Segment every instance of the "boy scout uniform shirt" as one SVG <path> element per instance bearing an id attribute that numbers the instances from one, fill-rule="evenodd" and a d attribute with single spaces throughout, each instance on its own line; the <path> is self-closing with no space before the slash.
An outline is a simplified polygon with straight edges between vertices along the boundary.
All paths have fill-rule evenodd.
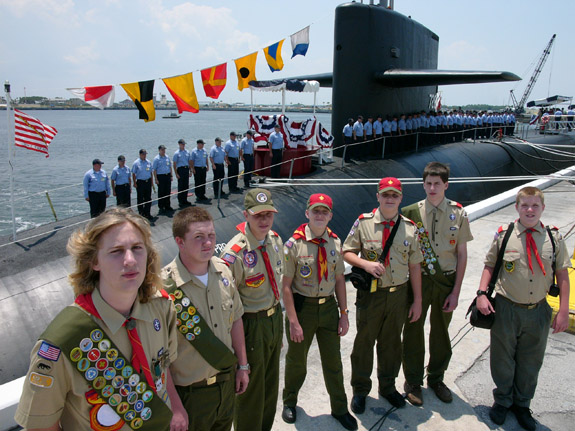
<path id="1" fill-rule="evenodd" d="M 435 207 L 426 199 L 418 203 L 421 218 L 423 221 L 424 228 L 428 233 L 431 247 L 439 262 L 442 272 L 448 272 L 455 271 L 457 264 L 457 245 L 463 243 L 473 240 L 467 215 L 462 206 L 456 202 L 447 199 L 443 199 L 439 206 Z"/>
<path id="2" fill-rule="evenodd" d="M 307 297 L 323 297 L 333 295 L 335 288 L 335 277 L 344 273 L 345 268 L 341 250 L 341 239 L 333 237 L 329 235 L 327 229 L 320 238 L 325 240 L 324 246 L 326 251 L 327 263 L 327 280 L 323 277 L 320 284 L 318 281 L 317 266 L 317 257 L 319 246 L 309 241 L 315 238 L 308 225 L 305 228 L 305 240 L 303 238 L 296 240 L 292 237 L 284 244 L 285 264 L 284 275 L 293 279 L 292 287 L 292 291 Z"/>
<path id="3" fill-rule="evenodd" d="M 405 217 L 401 216 L 402 220 L 389 251 L 390 266 L 386 268 L 385 274 L 378 279 L 378 288 L 401 285 L 407 282 L 409 278 L 409 269 L 408 264 L 422 263 L 423 259 L 417 239 L 416 227 L 413 222 Z M 369 261 L 375 262 L 383 252 L 382 242 L 384 227 L 382 223 L 386 221 L 377 207 L 372 212 L 362 214 L 354 223 L 343 245 L 343 253 L 349 251 L 355 253 L 360 252 L 360 257 Z M 396 216 L 392 221 L 397 222 L 399 216 Z M 389 226 L 390 234 L 393 228 Z"/>
<path id="4" fill-rule="evenodd" d="M 172 262 L 163 268 L 163 278 L 166 279 L 170 277 L 189 299 L 215 335 L 219 339 L 233 352 L 231 334 L 232 324 L 243 316 L 243 307 L 229 268 L 222 260 L 216 257 L 211 258 L 208 271 L 208 283 L 207 287 L 186 269 L 178 255 Z M 211 366 L 182 334 L 178 333 L 178 360 L 172 363 L 170 368 L 175 386 L 187 386 L 216 375 L 219 371 Z"/>
<path id="5" fill-rule="evenodd" d="M 252 234 L 247 223 L 238 225 L 238 229 L 245 225 L 245 233 L 241 231 L 229 241 L 221 255 L 222 259 L 228 263 L 232 271 L 246 313 L 252 313 L 269 309 L 279 303 L 274 294 L 261 252 L 258 248 L 261 244 Z M 278 288 L 280 296 L 283 270 L 283 243 L 278 234 L 270 230 L 264 241 L 266 249 Z"/>
<path id="6" fill-rule="evenodd" d="M 545 269 L 545 276 L 543 273 L 533 252 L 532 259 L 533 274 L 529 268 L 526 247 L 526 228 L 517 220 L 505 249 L 502 266 L 496 283 L 495 292 L 504 296 L 514 302 L 522 304 L 534 304 L 544 300 L 553 281 L 552 261 L 553 255 L 553 248 L 546 229 L 541 222 L 534 227 L 535 231 L 532 235 Z M 556 271 L 571 267 L 570 258 L 563 238 L 556 228 L 552 226 L 551 230 L 555 241 L 556 253 Z M 494 268 L 497 259 L 497 255 L 506 232 L 508 226 L 501 226 L 498 231 L 484 261 L 485 265 Z"/>
<path id="7" fill-rule="evenodd" d="M 86 399 L 86 393 L 91 390 L 88 382 L 62 350 L 55 360 L 45 359 L 39 351 L 44 341 L 39 340 L 32 350 L 30 367 L 25 381 L 21 398 L 15 416 L 16 421 L 25 428 L 43 428 L 51 426 L 59 421 L 63 430 L 92 430 L 90 423 L 90 412 L 94 405 L 89 404 Z M 167 382 L 166 372 L 170 362 L 177 358 L 177 338 L 176 315 L 172 302 L 158 295 L 145 303 L 135 302 L 130 316 L 136 320 L 136 327 L 144 349 L 157 389 L 157 395 L 170 407 L 166 386 Z M 116 346 L 125 359 L 128 366 L 132 355 L 132 348 L 126 329 L 122 327 L 126 318 L 107 304 L 101 296 L 98 289 L 94 289 L 92 296 L 93 303 L 103 320 L 91 316 L 107 336 Z M 161 360 L 161 377 L 156 375 L 151 362 Z M 125 431 L 132 430 L 126 423 L 118 430 Z M 88 339 L 91 334 L 85 334 Z"/>

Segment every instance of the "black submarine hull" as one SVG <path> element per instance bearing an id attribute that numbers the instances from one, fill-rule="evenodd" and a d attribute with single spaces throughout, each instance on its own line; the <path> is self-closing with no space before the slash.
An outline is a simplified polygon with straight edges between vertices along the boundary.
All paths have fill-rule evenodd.
<path id="1" fill-rule="evenodd" d="M 336 163 L 316 167 L 316 171 L 308 176 L 309 181 L 328 180 L 311 185 L 283 185 L 261 184 L 271 187 L 273 199 L 278 211 L 275 217 L 274 228 L 285 241 L 301 223 L 306 221 L 304 213 L 309 194 L 320 192 L 329 194 L 334 200 L 334 215 L 329 227 L 344 240 L 358 215 L 370 211 L 377 206 L 376 196 L 378 179 L 387 176 L 402 178 L 420 178 L 424 167 L 428 162 L 435 160 L 450 164 L 451 178 L 534 175 L 548 174 L 572 165 L 571 157 L 547 155 L 537 148 L 520 144 L 514 139 L 515 143 L 460 142 L 431 148 L 386 160 L 376 160 L 342 167 Z M 25 375 L 28 367 L 30 351 L 37 338 L 60 310 L 73 301 L 72 290 L 67 281 L 70 264 L 64 247 L 73 228 L 57 230 L 65 226 L 61 221 L 26 232 L 26 237 L 37 236 L 3 248 L 0 260 L 0 312 L 4 323 L 0 331 L 0 385 Z M 235 226 L 243 221 L 243 195 L 232 195 L 218 206 L 215 201 L 205 206 L 214 218 L 218 244 L 216 255 L 224 246 L 237 232 Z M 479 201 L 516 186 L 522 183 L 510 180 L 493 182 L 450 183 L 447 196 L 466 205 Z M 155 222 L 152 229 L 154 241 L 160 251 L 164 265 L 179 253 L 171 231 L 171 218 L 162 216 Z M 402 207 L 426 197 L 422 185 L 404 182 Z M 546 142 L 569 144 L 562 147 L 573 152 L 572 140 L 558 136 Z M 362 185 L 337 185 L 340 181 L 351 183 L 368 179 L 374 184 Z M 76 218 L 63 222 L 70 227 L 83 220 Z"/>

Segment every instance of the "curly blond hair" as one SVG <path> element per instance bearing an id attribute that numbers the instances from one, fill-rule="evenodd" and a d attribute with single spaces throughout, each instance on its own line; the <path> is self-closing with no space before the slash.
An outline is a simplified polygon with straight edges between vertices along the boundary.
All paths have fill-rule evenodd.
<path id="1" fill-rule="evenodd" d="M 143 303 L 147 302 L 156 292 L 156 286 L 161 287 L 160 268 L 160 255 L 152 243 L 150 226 L 146 220 L 129 209 L 122 209 L 114 208 L 103 213 L 89 222 L 84 229 L 77 229 L 68 240 L 67 250 L 73 260 L 74 270 L 68 275 L 68 279 L 74 290 L 75 297 L 92 292 L 99 285 L 100 272 L 93 269 L 93 265 L 97 263 L 98 243 L 103 234 L 110 228 L 126 223 L 130 223 L 139 230 L 142 235 L 147 252 L 147 267 L 145 279 L 139 289 L 139 300 Z"/>

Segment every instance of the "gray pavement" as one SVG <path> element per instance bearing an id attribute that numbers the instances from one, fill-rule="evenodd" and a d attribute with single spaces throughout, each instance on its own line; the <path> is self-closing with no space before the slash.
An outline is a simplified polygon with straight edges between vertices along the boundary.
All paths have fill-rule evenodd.
<path id="1" fill-rule="evenodd" d="M 453 404 L 445 404 L 438 400 L 430 389 L 423 388 L 424 403 L 422 407 L 407 406 L 390 414 L 381 427 L 375 426 L 374 430 L 463 430 L 467 431 L 497 429 L 509 431 L 522 430 L 513 415 L 509 414 L 505 424 L 499 428 L 489 420 L 488 411 L 493 402 L 491 393 L 493 385 L 489 369 L 489 330 L 473 329 L 465 318 L 465 311 L 475 295 L 483 267 L 483 259 L 498 227 L 517 218 L 514 205 L 510 205 L 472 222 L 471 227 L 475 239 L 468 246 L 468 264 L 459 306 L 455 312 L 450 328 L 454 346 L 452 360 L 444 381 L 454 392 Z M 534 416 L 540 423 L 539 430 L 574 430 L 575 404 L 572 399 L 575 392 L 575 336 L 566 333 L 550 335 L 544 364 L 540 373 L 538 387 L 532 406 Z M 319 353 L 315 342 L 310 349 L 308 361 L 308 375 L 299 397 L 296 423 L 292 425 L 284 423 L 281 418 L 281 391 L 283 387 L 283 372 L 280 381 L 280 392 L 274 430 L 336 430 L 343 429 L 330 415 L 329 402 L 321 371 Z M 575 222 L 573 207 L 575 186 L 568 182 L 562 182 L 545 190 L 546 209 L 541 220 L 546 224 L 556 225 L 565 235 Z M 352 392 L 349 382 L 351 373 L 350 356 L 355 334 L 355 318 L 354 313 L 355 289 L 348 281 L 347 286 L 348 302 L 351 312 L 350 331 L 342 340 L 342 354 L 346 392 L 350 401 Z M 360 430 L 369 430 L 390 408 L 389 403 L 378 395 L 375 383 L 367 401 L 366 413 L 357 416 Z M 572 254 L 575 244 L 575 234 L 567 238 L 568 251 Z M 404 379 L 401 370 L 395 386 L 402 394 Z M 281 370 L 284 369 L 285 352 L 287 347 L 284 342 Z"/>

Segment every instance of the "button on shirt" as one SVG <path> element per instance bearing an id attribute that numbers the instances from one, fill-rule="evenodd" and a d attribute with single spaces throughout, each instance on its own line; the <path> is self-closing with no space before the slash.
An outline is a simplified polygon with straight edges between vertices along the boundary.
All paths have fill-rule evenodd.
<path id="1" fill-rule="evenodd" d="M 239 158 L 239 144 L 237 140 L 228 140 L 225 145 L 224 149 L 226 153 L 229 158 Z"/>
<path id="2" fill-rule="evenodd" d="M 109 179 L 106 173 L 103 169 L 96 171 L 90 169 L 85 173 L 83 181 L 84 191 L 84 198 L 89 198 L 88 192 L 106 192 L 109 196 L 110 192 L 110 186 Z"/>
<path id="3" fill-rule="evenodd" d="M 191 158 L 192 163 L 193 161 L 194 167 L 207 167 L 207 161 L 208 155 L 204 148 L 200 149 L 196 148 L 193 151 L 192 149 Z"/>
<path id="4" fill-rule="evenodd" d="M 213 159 L 213 163 L 216 164 L 223 164 L 225 160 L 225 150 L 220 146 L 213 146 L 210 151 L 209 157 Z"/>
<path id="5" fill-rule="evenodd" d="M 128 183 L 129 182 L 130 174 L 131 173 L 130 168 L 124 165 L 124 167 L 120 167 L 117 164 L 116 168 L 115 166 L 111 175 L 111 180 L 115 181 L 116 186 L 117 185 L 123 185 Z"/>
<path id="6" fill-rule="evenodd" d="M 132 173 L 136 176 L 136 180 L 150 180 L 152 173 L 152 163 L 147 160 L 143 160 L 139 158 L 133 163 L 132 169 Z"/>
<path id="7" fill-rule="evenodd" d="M 271 149 L 273 150 L 282 149 L 283 147 L 283 134 L 280 132 L 274 132 L 270 134 L 269 141 L 271 144 Z"/>
<path id="8" fill-rule="evenodd" d="M 169 276 L 190 300 L 193 305 L 217 338 L 233 352 L 231 332 L 233 323 L 243 315 L 243 307 L 230 270 L 222 260 L 216 257 L 211 257 L 208 268 L 208 286 L 204 285 L 200 280 L 189 272 L 181 261 L 178 255 L 174 260 L 163 269 L 163 278 L 165 279 Z M 179 386 L 187 386 L 218 374 L 219 370 L 213 368 L 181 333 L 178 333 L 178 359 L 170 367 L 174 383 Z"/>
<path id="9" fill-rule="evenodd" d="M 189 161 L 191 156 L 189 152 L 185 149 L 183 150 L 178 150 L 174 153 L 173 160 L 176 164 L 176 168 L 183 167 L 188 167 L 189 165 Z"/>
<path id="10" fill-rule="evenodd" d="M 505 250 L 502 266 L 496 283 L 495 292 L 515 302 L 523 304 L 534 304 L 544 299 L 553 280 L 552 262 L 553 250 L 548 234 L 544 226 L 540 223 L 533 228 L 535 230 L 532 234 L 545 269 L 545 276 L 540 268 L 534 255 L 532 255 L 532 262 L 533 272 L 529 269 L 526 248 L 526 228 L 517 220 Z M 556 229 L 552 229 L 556 247 L 556 269 L 561 270 L 571 267 L 570 257 L 563 239 Z M 507 226 L 503 226 L 492 243 L 484 261 L 485 265 L 494 268 L 498 253 L 506 231 Z"/>
<path id="11" fill-rule="evenodd" d="M 245 137 L 246 138 L 243 138 L 240 144 L 240 147 L 243 152 L 243 154 L 249 154 L 247 155 L 253 154 L 254 143 L 253 139 Z"/>
<path id="12" fill-rule="evenodd" d="M 164 174 L 168 174 L 172 172 L 171 171 L 170 160 L 168 156 L 163 156 L 163 157 L 158 154 L 154 159 L 152 166 L 153 171 L 156 171 L 156 174 L 160 175 Z"/>
<path id="13" fill-rule="evenodd" d="M 296 240 L 292 237 L 284 244 L 285 266 L 284 276 L 288 277 L 293 279 L 292 287 L 293 293 L 298 293 L 307 297 L 321 297 L 333 295 L 335 288 L 335 277 L 344 274 L 345 267 L 341 251 L 341 239 L 330 236 L 326 230 L 320 238 L 326 241 L 324 245 L 326 251 L 327 265 L 327 278 L 322 278 L 321 283 L 318 282 L 317 265 L 317 260 L 319 245 L 309 242 L 315 238 L 308 225 L 305 228 L 305 239 L 303 238 Z"/>
<path id="14" fill-rule="evenodd" d="M 408 219 L 402 216 L 402 220 L 389 251 L 390 264 L 385 273 L 378 281 L 378 287 L 389 287 L 403 284 L 409 280 L 409 264 L 421 263 L 423 259 L 417 239 L 415 225 Z M 385 220 L 378 208 L 375 212 L 362 214 L 354 223 L 343 245 L 343 252 L 361 253 L 360 258 L 375 262 L 383 252 L 382 242 L 384 227 L 383 223 Z M 397 216 L 393 221 L 397 222 Z"/>

